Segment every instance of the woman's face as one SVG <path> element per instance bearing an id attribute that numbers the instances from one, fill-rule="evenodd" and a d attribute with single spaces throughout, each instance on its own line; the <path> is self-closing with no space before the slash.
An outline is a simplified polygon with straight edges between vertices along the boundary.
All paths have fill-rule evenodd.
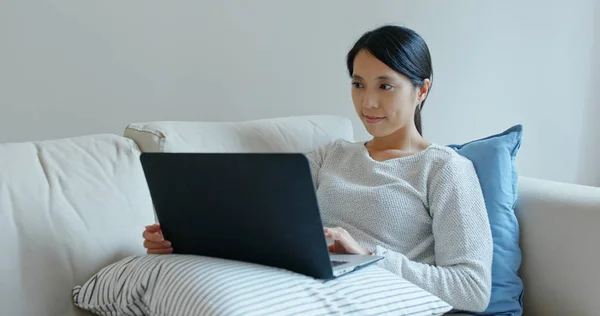
<path id="1" fill-rule="evenodd" d="M 408 78 L 395 71 L 379 60 L 366 50 L 360 50 L 355 58 L 352 80 L 352 97 L 356 111 L 369 133 L 375 137 L 386 137 L 402 129 L 413 126 L 416 107 L 426 96 L 429 81 L 423 85 L 425 89 L 415 87 Z"/>

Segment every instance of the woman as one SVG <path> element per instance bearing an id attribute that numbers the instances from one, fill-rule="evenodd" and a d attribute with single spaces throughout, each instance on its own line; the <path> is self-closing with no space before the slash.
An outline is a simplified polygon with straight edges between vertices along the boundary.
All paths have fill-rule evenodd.
<path id="1" fill-rule="evenodd" d="M 355 143 L 339 140 L 318 149 L 308 155 L 327 237 L 334 240 L 329 250 L 336 253 L 380 255 L 386 257 L 378 264 L 441 298 L 459 310 L 483 311 L 489 303 L 491 290 L 492 237 L 481 188 L 472 163 L 449 148 L 430 143 L 422 137 L 421 113 L 432 84 L 432 66 L 429 50 L 423 39 L 412 30 L 397 26 L 384 26 L 363 35 L 349 52 L 347 58 L 347 67 L 352 80 L 352 98 L 357 113 L 367 130 L 374 137 L 368 142 Z M 163 240 L 159 225 L 148 226 L 143 234 L 149 254 L 172 253 L 170 242 Z"/>

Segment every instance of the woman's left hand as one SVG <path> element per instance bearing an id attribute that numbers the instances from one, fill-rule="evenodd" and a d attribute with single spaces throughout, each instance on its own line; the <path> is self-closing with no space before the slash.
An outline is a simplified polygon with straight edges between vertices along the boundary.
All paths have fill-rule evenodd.
<path id="1" fill-rule="evenodd" d="M 352 236 L 344 229 L 340 227 L 332 228 L 324 227 L 325 236 L 328 238 L 334 240 L 334 243 L 329 246 L 329 251 L 333 253 L 342 254 L 352 254 L 371 255 L 371 253 L 366 250 L 356 242 Z"/>

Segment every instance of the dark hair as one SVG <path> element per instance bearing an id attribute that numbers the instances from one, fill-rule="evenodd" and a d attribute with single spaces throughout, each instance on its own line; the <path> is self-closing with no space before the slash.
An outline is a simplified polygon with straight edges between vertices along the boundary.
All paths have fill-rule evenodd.
<path id="1" fill-rule="evenodd" d="M 421 36 L 414 31 L 405 27 L 400 26 L 386 25 L 363 34 L 350 51 L 347 56 L 347 65 L 350 76 L 353 76 L 353 66 L 354 60 L 359 51 L 365 49 L 386 65 L 397 72 L 407 77 L 415 87 L 420 87 L 426 78 L 432 80 L 433 72 L 430 53 L 427 45 Z M 418 131 L 422 136 L 422 126 L 421 113 L 425 100 L 416 108 L 414 121 Z"/>

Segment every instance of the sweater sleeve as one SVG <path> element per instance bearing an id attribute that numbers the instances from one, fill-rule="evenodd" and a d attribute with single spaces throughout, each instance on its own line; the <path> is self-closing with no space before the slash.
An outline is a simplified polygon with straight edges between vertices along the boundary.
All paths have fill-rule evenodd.
<path id="1" fill-rule="evenodd" d="M 385 268 L 401 276 L 440 298 L 458 310 L 478 312 L 485 310 L 489 304 L 491 293 L 491 268 L 493 252 L 491 229 L 479 181 L 471 162 L 461 157 L 451 159 L 430 175 L 428 186 L 429 211 L 432 217 L 432 230 L 434 238 L 435 265 L 424 264 L 410 260 L 402 254 L 377 245 L 374 254 L 386 257 L 379 263 Z"/>

